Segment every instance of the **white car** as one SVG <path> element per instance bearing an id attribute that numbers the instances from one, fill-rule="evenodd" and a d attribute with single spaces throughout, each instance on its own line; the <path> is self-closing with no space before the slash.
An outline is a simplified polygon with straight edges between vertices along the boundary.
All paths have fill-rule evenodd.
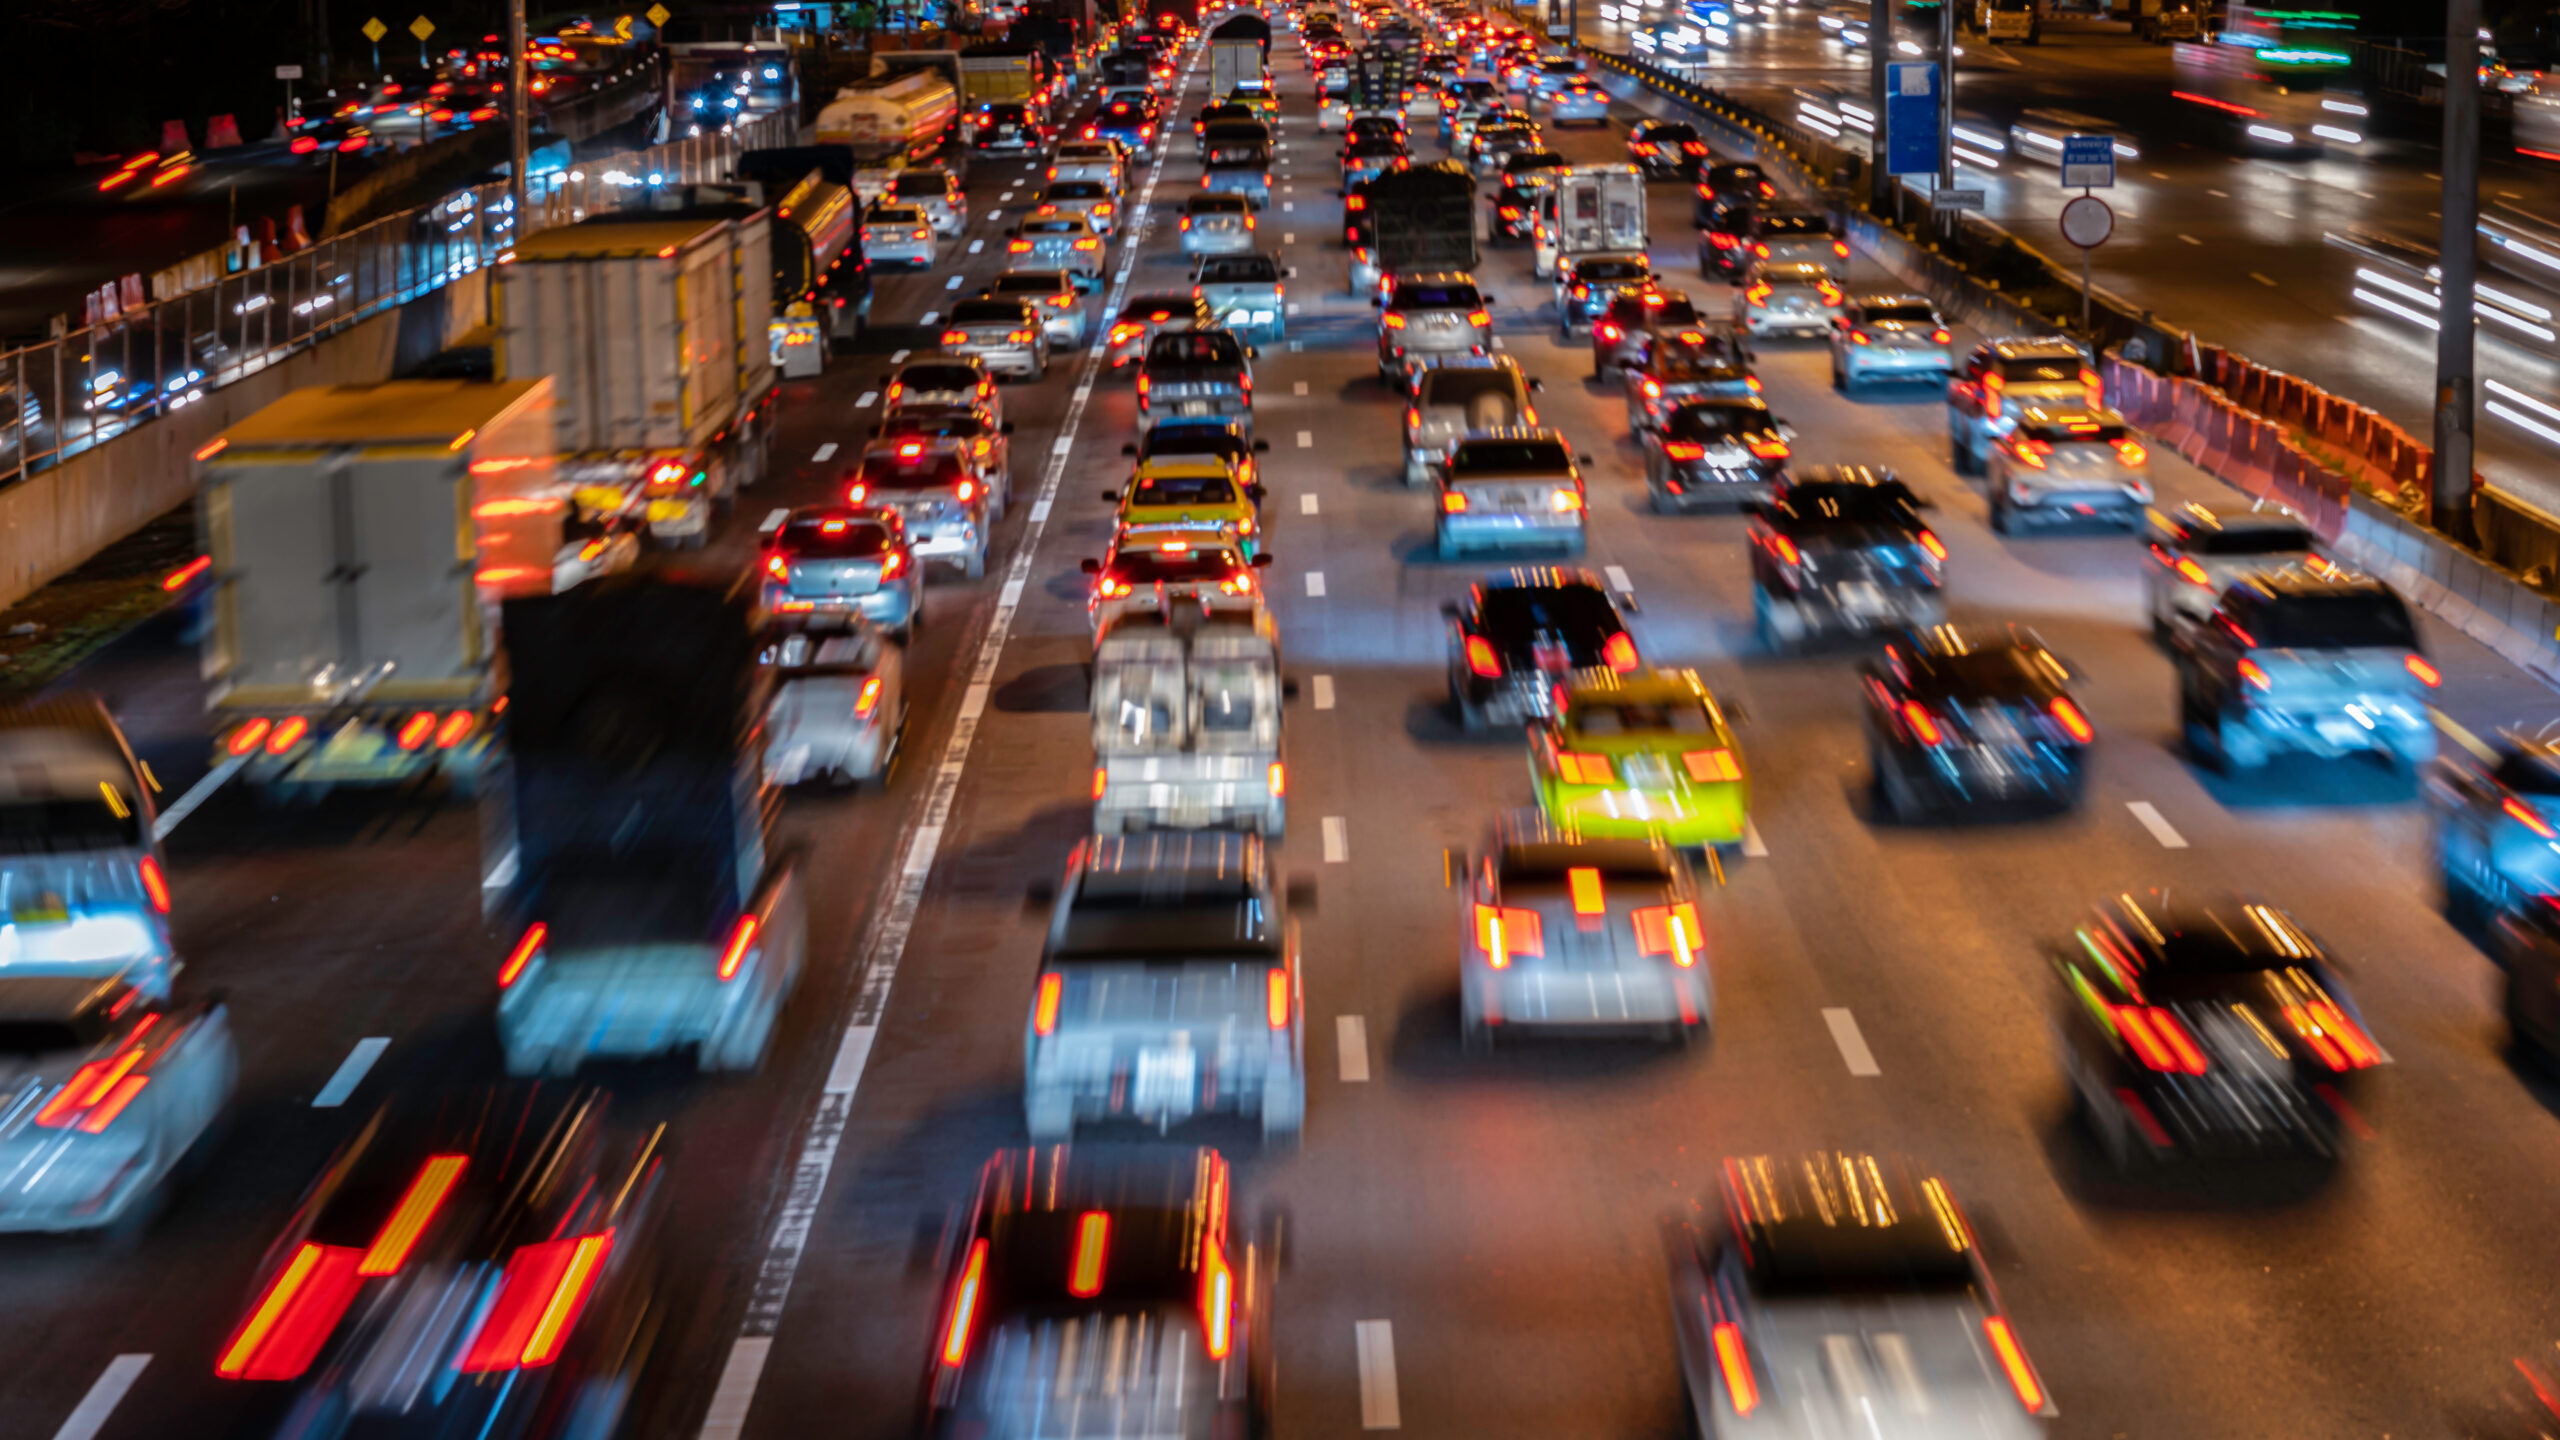
<path id="1" fill-rule="evenodd" d="M 2154 495 L 2147 473 L 2147 451 L 2115 412 L 2101 408 L 2066 409 L 2035 406 L 2024 411 L 2015 429 L 1993 447 L 1986 471 L 1990 528 L 2005 535 L 2032 527 L 2068 527 L 2094 524 L 2129 530 L 2137 528 Z"/>
<path id="2" fill-rule="evenodd" d="M 766 720 L 766 776 L 769 783 L 785 787 L 821 778 L 839 786 L 886 783 L 909 714 L 903 687 L 903 650 L 869 621 L 856 617 L 847 631 L 839 634 L 792 633 L 778 637 L 767 651 L 777 682 Z"/>
<path id="3" fill-rule="evenodd" d="M 2216 507 L 2192 501 L 2174 508 L 2146 511 L 2145 524 L 2149 563 L 2145 567 L 2146 606 L 2155 638 L 2170 644 L 2209 619 L 2220 597 L 2238 581 L 2323 557 L 2321 539 L 2297 514 L 2278 505 L 2249 508 L 2228 504 Z"/>
<path id="4" fill-rule="evenodd" d="M 866 214 L 863 226 L 863 257 L 873 266 L 903 265 L 929 270 L 935 263 L 937 251 L 936 236 L 923 210 L 915 205 L 881 204 L 873 206 Z"/>
<path id="5" fill-rule="evenodd" d="M 914 205 L 922 209 L 935 233 L 943 237 L 957 237 L 966 229 L 969 216 L 966 196 L 957 179 L 948 172 L 937 167 L 906 170 L 898 173 L 889 186 L 887 198 L 894 203 Z"/>
<path id="6" fill-rule="evenodd" d="M 1825 265 L 1801 262 L 1755 265 L 1734 297 L 1735 322 L 1754 338 L 1765 335 L 1823 336 L 1831 327 L 1833 313 L 1844 303 L 1844 295 Z"/>

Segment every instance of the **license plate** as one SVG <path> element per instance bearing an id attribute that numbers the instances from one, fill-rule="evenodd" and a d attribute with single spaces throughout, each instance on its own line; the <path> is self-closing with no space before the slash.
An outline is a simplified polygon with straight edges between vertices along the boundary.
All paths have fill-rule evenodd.
<path id="1" fill-rule="evenodd" d="M 1842 609 L 1865 615 L 1880 615 L 1888 612 L 1887 600 L 1881 588 L 1872 582 L 1844 582 L 1839 588 L 1839 604 Z"/>
<path id="2" fill-rule="evenodd" d="M 1142 1115 L 1186 1114 L 1191 1110 L 1196 1088 L 1197 1053 L 1188 1047 L 1143 1051 L 1138 1055 L 1137 1073 L 1132 1095 L 1132 1109 Z"/>
<path id="3" fill-rule="evenodd" d="M 689 514 L 689 502 L 681 499 L 650 500 L 647 507 L 647 520 L 652 523 L 682 519 Z"/>
<path id="4" fill-rule="evenodd" d="M 13 907 L 10 917 L 14 923 L 22 925 L 60 924 L 69 922 L 68 910 L 59 906 L 44 906 Z"/>
<path id="5" fill-rule="evenodd" d="M 1192 417 L 1209 416 L 1215 412 L 1217 402 L 1206 400 L 1186 400 L 1177 403 L 1173 410 L 1177 417 Z"/>

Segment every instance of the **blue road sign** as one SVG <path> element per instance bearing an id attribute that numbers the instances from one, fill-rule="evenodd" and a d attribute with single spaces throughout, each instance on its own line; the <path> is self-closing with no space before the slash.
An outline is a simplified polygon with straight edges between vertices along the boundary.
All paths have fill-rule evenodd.
<path id="1" fill-rule="evenodd" d="M 1897 62 L 1888 64 L 1886 107 L 1886 169 L 1892 175 L 1934 174 L 1938 168 L 1940 130 L 1937 64 L 1924 62 Z"/>
<path id="2" fill-rule="evenodd" d="M 2114 154 L 2112 136 L 2075 134 L 2064 137 L 2060 166 L 2061 184 L 2067 188 L 2111 188 L 2114 180 Z"/>

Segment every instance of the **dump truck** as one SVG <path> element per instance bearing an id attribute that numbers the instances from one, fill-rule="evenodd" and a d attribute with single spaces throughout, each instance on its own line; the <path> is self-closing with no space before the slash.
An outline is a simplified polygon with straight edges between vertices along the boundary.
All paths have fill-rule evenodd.
<path id="1" fill-rule="evenodd" d="M 466 790 L 479 784 L 491 740 L 496 606 L 508 596 L 551 593 L 564 560 L 574 567 L 583 543 L 563 543 L 568 499 L 556 456 L 553 382 L 541 377 L 510 381 L 408 380 L 296 390 L 226 430 L 198 454 L 200 532 L 211 592 L 201 656 L 214 728 L 213 763 L 264 794 L 316 798 L 337 786 L 392 786 L 439 774 Z"/>
<path id="2" fill-rule="evenodd" d="M 761 1061 L 802 969 L 807 939 L 799 864 L 773 847 L 774 794 L 764 776 L 764 728 L 771 692 L 751 588 L 629 573 L 557 596 L 509 599 L 503 610 L 508 670 L 507 749 L 481 799 L 484 910 L 510 938 L 497 972 L 497 1032 L 510 1075 L 570 1075 L 588 1060 L 691 1052 L 703 1070 L 753 1070 Z"/>
<path id="3" fill-rule="evenodd" d="M 1285 772 L 1281 751 L 1281 674 L 1276 629 L 1264 607 L 1208 611 L 1190 607 L 1132 611 L 1111 622 L 1098 638 L 1092 667 L 1091 732 L 1095 750 L 1094 829 L 1101 836 L 1146 829 L 1239 828 L 1277 840 L 1285 830 Z"/>
<path id="4" fill-rule="evenodd" d="M 573 487 L 577 518 L 588 523 L 634 522 L 660 544 L 693 548 L 707 542 L 713 518 L 763 475 L 773 427 L 776 380 L 766 331 L 773 314 L 772 212 L 756 206 L 709 206 L 710 213 L 615 213 L 526 235 L 496 275 L 499 377 L 553 377 L 561 478 Z"/>
<path id="5" fill-rule="evenodd" d="M 1208 94 L 1213 101 L 1225 100 L 1240 90 L 1261 90 L 1268 87 L 1269 22 L 1250 14 L 1237 14 L 1221 22 L 1210 34 L 1208 45 L 1211 74 Z"/>
<path id="6" fill-rule="evenodd" d="M 1036 47 L 1028 45 L 981 46 L 959 53 L 959 66 L 963 109 L 972 112 L 987 104 L 1034 104 L 1046 87 L 1046 77 L 1052 67 Z"/>

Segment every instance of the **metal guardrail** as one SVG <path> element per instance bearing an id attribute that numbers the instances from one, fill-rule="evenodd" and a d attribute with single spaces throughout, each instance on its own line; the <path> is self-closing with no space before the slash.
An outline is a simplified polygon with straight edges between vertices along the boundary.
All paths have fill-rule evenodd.
<path id="1" fill-rule="evenodd" d="M 457 191 L 436 202 L 382 219 L 192 291 L 128 309 L 115 318 L 0 356 L 0 486 L 9 485 L 174 412 L 375 316 L 495 263 L 517 229 L 504 183 Z M 732 130 L 574 164 L 566 171 L 532 176 L 526 230 L 548 228 L 616 207 L 631 189 L 728 178 L 740 151 L 792 142 L 797 117 L 779 112 L 752 118 Z"/>

